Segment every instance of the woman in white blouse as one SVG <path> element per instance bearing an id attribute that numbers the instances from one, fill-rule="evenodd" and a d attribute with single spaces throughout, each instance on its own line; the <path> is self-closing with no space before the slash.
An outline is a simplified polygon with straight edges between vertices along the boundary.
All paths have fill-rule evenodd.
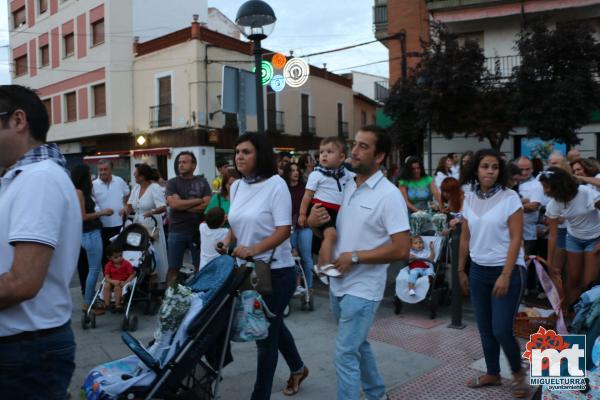
<path id="1" fill-rule="evenodd" d="M 465 197 L 463 208 L 463 225 L 460 244 L 459 267 L 459 277 L 461 286 L 466 295 L 470 291 L 485 358 L 487 373 L 471 380 L 466 385 L 471 388 L 500 385 L 500 348 L 502 348 L 508 360 L 513 374 L 512 393 L 514 397 L 523 398 L 529 396 L 530 388 L 526 381 L 527 374 L 521 363 L 521 350 L 513 332 L 514 320 L 526 282 L 526 276 L 522 243 L 523 221 L 523 209 L 518 194 L 512 190 L 506 188 L 507 175 L 506 166 L 499 153 L 492 149 L 478 151 L 465 172 L 465 182 L 473 185 L 474 190 Z M 471 259 L 469 278 L 466 273 L 466 262 L 469 255 Z"/>
<path id="2" fill-rule="evenodd" d="M 545 193 L 551 199 L 546 207 L 546 215 L 549 227 L 548 252 L 548 264 L 553 265 L 554 251 L 557 245 L 558 229 L 561 217 L 567 221 L 565 245 L 567 256 L 567 276 L 564 294 L 563 308 L 567 308 L 578 299 L 582 292 L 587 289 L 598 277 L 600 262 L 600 193 L 586 185 L 578 185 L 576 179 L 560 168 L 552 167 L 540 174 L 539 180 L 542 184 Z"/>
<path id="3" fill-rule="evenodd" d="M 230 207 L 228 218 L 231 227 L 230 234 L 225 244 L 224 249 L 231 243 L 235 243 L 233 255 L 239 258 L 238 262 L 242 263 L 248 257 L 267 262 L 271 260 L 272 294 L 264 298 L 270 310 L 274 313 L 276 317 L 270 318 L 269 335 L 266 339 L 257 341 L 258 354 L 257 375 L 251 400 L 269 399 L 271 395 L 273 379 L 278 359 L 278 353 L 281 352 L 290 369 L 290 374 L 284 394 L 293 395 L 298 392 L 300 384 L 308 375 L 308 370 L 301 359 L 294 340 L 283 319 L 283 311 L 289 302 L 296 288 L 296 274 L 291 251 L 290 236 L 292 220 L 292 209 L 291 196 L 285 181 L 278 175 L 272 147 L 265 135 L 250 133 L 238 137 L 235 148 L 235 168 L 243 178 L 233 183 L 230 190 Z"/>
<path id="4" fill-rule="evenodd" d="M 133 189 L 128 200 L 128 213 L 135 213 L 134 221 L 142 224 L 148 227 L 153 227 L 152 217 L 157 223 L 157 227 L 159 234 L 158 240 L 154 242 L 156 266 L 156 271 L 160 282 L 165 282 L 168 266 L 165 234 L 162 221 L 162 215 L 166 210 L 166 202 L 164 192 L 158 183 L 152 182 L 158 179 L 151 167 L 146 164 L 137 164 L 134 173 L 134 177 L 137 184 Z"/>

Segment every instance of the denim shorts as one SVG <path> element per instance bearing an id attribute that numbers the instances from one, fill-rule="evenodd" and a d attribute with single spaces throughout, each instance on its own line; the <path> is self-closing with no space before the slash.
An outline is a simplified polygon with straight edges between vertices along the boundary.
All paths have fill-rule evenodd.
<path id="1" fill-rule="evenodd" d="M 566 248 L 566 241 L 567 229 L 565 228 L 558 228 L 558 231 L 556 241 L 556 246 L 558 249 L 565 250 Z"/>
<path id="2" fill-rule="evenodd" d="M 574 253 L 593 252 L 600 241 L 600 236 L 593 239 L 580 239 L 573 236 L 567 233 L 566 238 L 566 251 Z"/>

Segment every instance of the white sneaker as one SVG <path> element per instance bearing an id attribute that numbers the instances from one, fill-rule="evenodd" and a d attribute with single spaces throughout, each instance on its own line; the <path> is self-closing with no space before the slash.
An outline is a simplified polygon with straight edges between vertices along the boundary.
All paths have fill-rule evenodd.
<path id="1" fill-rule="evenodd" d="M 302 295 L 305 291 L 305 288 L 302 286 L 298 286 L 295 291 L 293 296 L 298 296 Z"/>
<path id="2" fill-rule="evenodd" d="M 410 296 L 415 296 L 416 294 L 415 290 L 411 288 L 408 293 Z"/>
<path id="3" fill-rule="evenodd" d="M 323 266 L 319 267 L 319 270 L 321 273 L 330 277 L 339 277 L 342 275 L 340 271 L 332 264 L 328 264 Z"/>
<path id="4" fill-rule="evenodd" d="M 324 285 L 329 285 L 329 278 L 322 273 L 317 265 L 315 264 L 313 267 L 313 271 L 315 274 Z"/>

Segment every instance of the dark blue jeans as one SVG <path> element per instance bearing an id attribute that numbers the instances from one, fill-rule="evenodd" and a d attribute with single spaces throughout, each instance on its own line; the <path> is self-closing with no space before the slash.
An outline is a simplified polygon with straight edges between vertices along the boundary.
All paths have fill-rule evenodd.
<path id="1" fill-rule="evenodd" d="M 171 269 L 180 269 L 182 266 L 185 252 L 188 248 L 191 253 L 194 268 L 199 268 L 200 248 L 198 244 L 194 242 L 194 234 L 189 234 L 174 232 L 170 232 L 167 242 L 167 252 L 169 267 Z"/>
<path id="2" fill-rule="evenodd" d="M 263 298 L 269 308 L 276 316 L 270 319 L 269 335 L 266 339 L 257 341 L 258 356 L 257 361 L 257 376 L 251 400 L 270 399 L 272 388 L 273 379 L 278 360 L 278 351 L 282 354 L 292 374 L 302 370 L 304 366 L 291 333 L 285 325 L 283 318 L 283 311 L 289 303 L 296 288 L 296 273 L 294 267 L 285 268 L 272 270 L 272 294 Z"/>
<path id="3" fill-rule="evenodd" d="M 0 398 L 4 400 L 16 399 L 21 400 L 66 400 L 68 387 L 75 368 L 75 342 L 69 320 L 59 331 L 43 337 L 32 340 L 25 340 L 12 343 L 0 343 Z"/>
<path id="4" fill-rule="evenodd" d="M 488 375 L 500 375 L 500 348 L 501 346 L 508 360 L 513 373 L 521 371 L 521 351 L 514 335 L 514 321 L 526 283 L 526 274 L 523 267 L 515 266 L 511 276 L 508 291 L 504 297 L 498 298 L 491 294 L 496 281 L 502 271 L 503 267 L 495 267 L 481 266 L 472 261 L 470 269 L 470 285 L 471 301 L 474 308 L 477 323 L 481 338 Z"/>

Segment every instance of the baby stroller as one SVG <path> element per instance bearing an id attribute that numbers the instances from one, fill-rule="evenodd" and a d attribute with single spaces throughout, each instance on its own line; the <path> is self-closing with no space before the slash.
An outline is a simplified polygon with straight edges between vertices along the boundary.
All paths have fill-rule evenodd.
<path id="1" fill-rule="evenodd" d="M 294 256 L 295 268 L 297 275 L 301 276 L 301 280 L 302 288 L 298 287 L 293 297 L 297 297 L 300 299 L 302 310 L 313 311 L 313 305 L 310 292 L 308 289 L 305 273 L 301 262 L 301 258 L 297 256 Z M 292 312 L 291 301 L 286 307 L 283 312 L 283 316 L 286 317 Z M 308 272 L 312 274 L 312 271 Z"/>
<path id="2" fill-rule="evenodd" d="M 230 362 L 229 342 L 240 286 L 251 274 L 253 268 L 247 268 L 238 274 L 234 274 L 234 259 L 226 254 L 215 259 L 194 275 L 182 288 L 193 293 L 191 303 L 179 325 L 174 330 L 169 342 L 158 342 L 160 352 L 156 351 L 157 342 L 147 349 L 128 332 L 122 332 L 122 339 L 135 355 L 95 367 L 88 375 L 82 387 L 82 397 L 89 400 L 104 399 L 216 399 L 222 369 L 226 362 Z M 176 306 L 168 310 L 183 315 Z M 161 325 L 165 323 L 161 317 Z"/>
<path id="3" fill-rule="evenodd" d="M 429 305 L 431 319 L 435 319 L 437 315 L 437 309 L 439 305 L 448 303 L 450 298 L 449 293 L 449 285 L 445 278 L 445 264 L 441 262 L 441 253 L 448 250 L 448 236 L 441 234 L 447 230 L 446 217 L 444 214 L 435 214 L 420 212 L 411 214 L 410 226 L 411 224 L 411 234 L 416 234 L 420 235 L 424 242 L 425 248 L 429 248 L 431 242 L 435 252 L 435 257 L 433 261 L 429 259 L 421 258 L 414 260 L 423 262 L 435 272 L 432 276 L 423 276 L 417 279 L 415 286 L 416 295 L 408 295 L 409 269 L 408 265 L 401 269 L 396 278 L 396 295 L 394 298 L 394 310 L 395 314 L 401 314 L 403 303 L 415 304 L 423 301 L 427 301 Z M 434 232 L 423 232 L 422 227 L 429 225 L 434 227 Z"/>
<path id="4" fill-rule="evenodd" d="M 137 316 L 133 314 L 131 306 L 133 302 L 145 302 L 144 314 L 150 314 L 156 305 L 152 295 L 150 276 L 154 270 L 155 266 L 151 243 L 151 236 L 146 227 L 140 224 L 132 223 L 123 227 L 119 235 L 112 241 L 122 246 L 123 250 L 123 258 L 131 263 L 134 269 L 136 276 L 128 283 L 123 288 L 123 301 L 126 306 L 124 310 L 124 315 L 121 326 L 122 330 L 127 330 L 136 331 L 138 324 L 138 320 Z M 81 324 L 84 331 L 89 325 L 92 329 L 96 327 L 96 316 L 92 310 L 92 306 L 83 315 L 81 319 Z M 94 304 L 99 299 L 103 300 L 107 306 L 110 304 L 111 299 L 102 299 L 102 295 L 105 282 L 105 278 L 103 278 L 100 287 L 95 293 L 91 303 Z M 157 224 L 156 220 L 152 220 Z"/>

